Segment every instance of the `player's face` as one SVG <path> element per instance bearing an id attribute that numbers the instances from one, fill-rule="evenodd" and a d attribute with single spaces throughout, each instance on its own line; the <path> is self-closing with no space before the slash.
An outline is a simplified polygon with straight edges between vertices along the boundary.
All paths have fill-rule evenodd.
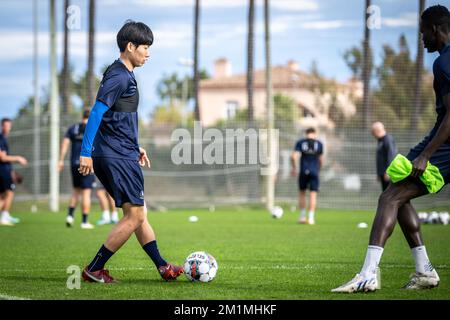
<path id="1" fill-rule="evenodd" d="M 133 46 L 134 49 L 132 53 L 133 59 L 133 64 L 137 67 L 143 66 L 150 56 L 149 50 L 150 46 L 148 45 L 141 45 L 137 46 Z"/>
<path id="2" fill-rule="evenodd" d="M 10 132 L 12 127 L 12 123 L 9 121 L 5 121 L 2 125 L 2 133 L 5 135 L 9 135 Z"/>
<path id="3" fill-rule="evenodd" d="M 438 50 L 438 45 L 436 27 L 425 25 L 421 20 L 420 27 L 420 31 L 422 35 L 422 38 L 424 46 L 427 50 L 430 53 L 434 52 Z"/>

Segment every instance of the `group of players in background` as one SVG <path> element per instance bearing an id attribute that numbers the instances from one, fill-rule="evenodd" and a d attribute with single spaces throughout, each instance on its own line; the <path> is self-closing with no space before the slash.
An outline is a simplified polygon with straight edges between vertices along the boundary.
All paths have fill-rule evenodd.
<path id="1" fill-rule="evenodd" d="M 82 115 L 82 121 L 69 127 L 62 142 L 60 151 L 59 170 L 62 171 L 64 167 L 64 160 L 69 147 L 71 145 L 70 160 L 70 169 L 73 189 L 70 200 L 66 220 L 66 225 L 71 228 L 74 223 L 74 212 L 81 197 L 81 202 L 82 220 L 81 229 L 92 229 L 95 227 L 87 221 L 91 207 L 91 198 L 92 190 L 96 188 L 96 193 L 102 212 L 102 218 L 97 223 L 98 225 L 113 224 L 117 223 L 119 219 L 117 210 L 113 199 L 106 191 L 102 184 L 96 180 L 94 175 L 83 176 L 78 170 L 80 163 L 81 148 L 86 126 L 89 116 L 89 110 L 85 110 Z"/>
<path id="2" fill-rule="evenodd" d="M 83 279 L 90 282 L 111 283 L 116 281 L 104 267 L 107 262 L 134 233 L 143 249 L 152 260 L 162 278 L 166 280 L 174 280 L 183 272 L 183 268 L 173 265 L 162 258 L 157 247 L 155 235 L 147 219 L 147 210 L 144 198 L 144 180 L 141 167 L 151 165 L 145 150 L 138 145 L 137 111 L 139 100 L 139 93 L 133 70 L 137 67 L 143 66 L 150 56 L 149 49 L 153 42 L 153 33 L 148 26 L 140 22 L 128 21 L 117 34 L 117 42 L 121 55 L 105 72 L 91 113 L 84 112 L 82 122 L 70 127 L 63 141 L 60 159 L 60 170 L 64 165 L 64 158 L 70 143 L 72 143 L 71 168 L 74 189 L 68 210 L 67 225 L 72 226 L 74 209 L 81 195 L 83 219 L 81 226 L 88 229 L 93 227 L 88 221 L 91 193 L 96 175 L 106 192 L 97 192 L 99 199 L 111 195 L 116 207 L 122 208 L 124 216 L 117 223 L 91 262 L 83 271 Z M 411 249 L 416 269 L 404 287 L 409 290 L 432 288 L 438 286 L 440 279 L 429 259 L 422 238 L 419 218 L 410 200 L 428 194 L 429 190 L 419 178 L 430 163 L 436 166 L 446 185 L 450 182 L 450 13 L 446 7 L 438 5 L 426 9 L 421 15 L 420 28 L 425 48 L 430 52 L 439 52 L 440 56 L 434 61 L 433 68 L 437 119 L 432 131 L 405 156 L 412 163 L 412 172 L 408 177 L 398 183 L 390 183 L 385 168 L 396 152 L 395 145 L 391 136 L 387 135 L 382 123 L 373 123 L 372 134 L 378 140 L 377 153 L 377 173 L 383 192 L 379 199 L 377 211 L 372 227 L 366 257 L 361 271 L 349 282 L 331 291 L 345 293 L 374 291 L 380 289 L 379 263 L 387 240 L 398 222 Z M 298 141 L 291 157 L 292 174 L 298 176 L 300 213 L 299 223 L 313 224 L 319 184 L 319 172 L 323 162 L 324 145 L 317 139 L 316 131 L 311 128 L 306 131 L 306 138 Z M 13 175 L 10 163 L 15 162 L 26 165 L 26 159 L 19 156 L 10 156 L 6 139 L 12 123 L 7 119 L 2 122 L 2 134 L 0 138 L 0 182 L 2 223 L 13 224 L 14 220 L 8 212 L 13 196 Z M 118 220 L 117 215 L 106 215 L 107 209 L 103 206 L 104 214 L 100 224 Z M 306 218 L 306 189 L 310 188 L 310 208 Z M 300 156 L 301 165 L 299 174 L 297 162 Z"/>

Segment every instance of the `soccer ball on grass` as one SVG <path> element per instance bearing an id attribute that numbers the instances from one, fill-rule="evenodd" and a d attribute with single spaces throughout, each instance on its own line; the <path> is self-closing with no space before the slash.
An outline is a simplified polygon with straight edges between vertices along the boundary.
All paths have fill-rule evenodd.
<path id="1" fill-rule="evenodd" d="M 187 278 L 191 281 L 209 282 L 213 280 L 216 276 L 218 268 L 217 262 L 213 256 L 206 252 L 202 251 L 198 251 L 190 254 L 186 259 L 184 265 L 184 272 Z"/>

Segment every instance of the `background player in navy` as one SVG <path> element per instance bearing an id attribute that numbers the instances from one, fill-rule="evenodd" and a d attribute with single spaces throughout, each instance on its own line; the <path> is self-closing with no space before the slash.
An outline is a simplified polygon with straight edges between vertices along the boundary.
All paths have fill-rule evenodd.
<path id="1" fill-rule="evenodd" d="M 115 281 L 103 267 L 109 259 L 130 237 L 134 233 L 144 250 L 153 261 L 163 279 L 168 280 L 176 279 L 183 271 L 182 267 L 178 267 L 166 262 L 161 256 L 157 247 L 154 233 L 147 219 L 147 212 L 144 199 L 144 179 L 140 166 L 150 165 L 146 151 L 138 146 L 138 116 L 137 111 L 139 99 L 139 93 L 135 77 L 133 72 L 134 68 L 144 65 L 149 56 L 149 48 L 153 41 L 153 34 L 150 28 L 145 24 L 128 21 L 117 34 L 117 43 L 120 50 L 120 59 L 116 60 L 105 72 L 97 95 L 96 102 L 91 112 L 83 141 L 80 162 L 80 172 L 85 175 L 94 173 L 115 201 L 116 206 L 123 209 L 124 216 L 114 227 L 107 239 L 91 262 L 83 271 L 83 277 L 86 281 L 106 283 Z"/>
<path id="2" fill-rule="evenodd" d="M 390 179 L 386 172 L 388 167 L 394 158 L 398 154 L 394 139 L 391 135 L 386 132 L 384 125 L 380 122 L 375 122 L 372 126 L 372 135 L 377 139 L 376 160 L 376 166 L 377 178 L 381 185 L 383 192 L 387 187 L 390 181 Z"/>
<path id="3" fill-rule="evenodd" d="M 299 198 L 300 216 L 299 223 L 306 224 L 315 224 L 315 218 L 314 218 L 317 200 L 317 194 L 319 190 L 319 175 L 323 160 L 323 144 L 317 138 L 316 132 L 314 128 L 309 128 L 305 131 L 307 137 L 296 142 L 295 148 L 291 156 L 291 161 L 292 175 L 297 177 L 298 160 L 300 157 L 300 171 L 298 176 L 299 192 Z M 308 221 L 306 218 L 306 191 L 309 187 L 310 193 L 309 210 Z"/>
<path id="4" fill-rule="evenodd" d="M 379 282 L 378 267 L 386 241 L 393 231 L 397 220 L 412 251 L 416 270 L 404 288 L 409 290 L 431 288 L 438 286 L 440 280 L 427 255 L 420 229 L 420 221 L 417 214 L 409 200 L 428 194 L 428 190 L 419 178 L 426 168 L 428 161 L 438 168 L 447 185 L 450 181 L 450 13 L 445 6 L 436 5 L 428 8 L 421 15 L 420 31 L 422 35 L 424 46 L 430 53 L 438 51 L 439 55 L 433 64 L 434 84 L 436 103 L 437 121 L 428 135 L 417 145 L 411 149 L 407 157 L 412 163 L 412 172 L 409 177 L 396 183 L 391 183 L 380 197 L 370 236 L 369 245 L 363 267 L 353 280 L 333 290 L 335 292 L 345 292 L 374 291 L 380 288 Z"/>
<path id="5" fill-rule="evenodd" d="M 74 212 L 78 203 L 79 198 L 81 197 L 82 220 L 81 227 L 83 229 L 93 229 L 93 225 L 88 222 L 88 217 L 91 206 L 91 196 L 93 185 L 96 178 L 92 175 L 84 176 L 78 172 L 81 149 L 82 142 L 86 127 L 86 124 L 89 117 L 89 111 L 87 110 L 82 113 L 82 121 L 69 127 L 62 142 L 60 154 L 59 166 L 59 170 L 62 171 L 64 167 L 64 159 L 70 145 L 71 145 L 70 159 L 70 165 L 73 188 L 68 210 L 68 214 L 66 218 L 66 224 L 68 227 L 72 227 L 74 222 Z"/>
<path id="6" fill-rule="evenodd" d="M 7 139 L 12 128 L 12 121 L 7 118 L 1 120 L 0 149 L 0 220 L 0 225 L 12 225 L 19 222 L 19 219 L 12 217 L 9 212 L 14 198 L 14 194 L 15 184 L 13 180 L 13 172 L 12 163 L 18 163 L 23 166 L 27 166 L 27 161 L 24 157 L 11 155 L 9 153 L 9 147 Z"/>
<path id="7" fill-rule="evenodd" d="M 97 225 L 115 224 L 119 221 L 117 209 L 115 206 L 114 200 L 108 193 L 103 185 L 98 181 L 98 180 L 94 182 L 94 187 L 96 191 L 96 195 L 99 200 L 99 203 L 102 211 L 102 215 L 101 220 L 97 221 Z"/>

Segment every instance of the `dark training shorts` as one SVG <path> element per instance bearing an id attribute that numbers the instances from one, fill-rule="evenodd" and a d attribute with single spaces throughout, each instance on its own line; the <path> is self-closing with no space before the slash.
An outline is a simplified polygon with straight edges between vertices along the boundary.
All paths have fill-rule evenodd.
<path id="1" fill-rule="evenodd" d="M 444 143 L 436 150 L 429 160 L 431 164 L 437 167 L 439 171 L 444 179 L 445 184 L 448 184 L 450 181 L 450 144 Z M 419 144 L 412 148 L 406 156 L 408 160 L 412 161 L 419 156 L 421 152 L 425 149 L 430 140 L 428 138 L 424 138 Z M 423 183 L 419 182 L 421 180 L 416 180 L 423 185 Z"/>
<path id="2" fill-rule="evenodd" d="M 298 179 L 299 189 L 302 191 L 306 190 L 309 185 L 309 190 L 312 191 L 319 191 L 319 177 L 318 173 L 316 173 L 307 171 L 305 172 L 301 172 L 299 175 L 299 181 Z"/>
<path id="3" fill-rule="evenodd" d="M 10 170 L 0 170 L 0 193 L 2 193 L 8 190 L 13 190 L 15 189 L 15 185 L 12 179 L 12 175 Z"/>
<path id="4" fill-rule="evenodd" d="M 137 160 L 101 157 L 94 157 L 93 160 L 94 172 L 98 179 L 115 201 L 116 207 L 121 207 L 125 203 L 143 206 L 144 204 L 144 180 L 141 168 Z"/>
<path id="5" fill-rule="evenodd" d="M 90 175 L 84 176 L 83 175 L 79 173 L 78 168 L 79 170 L 79 166 L 72 166 L 71 169 L 72 178 L 73 186 L 74 188 L 85 189 L 92 189 L 95 180 L 95 176 L 94 175 Z"/>

